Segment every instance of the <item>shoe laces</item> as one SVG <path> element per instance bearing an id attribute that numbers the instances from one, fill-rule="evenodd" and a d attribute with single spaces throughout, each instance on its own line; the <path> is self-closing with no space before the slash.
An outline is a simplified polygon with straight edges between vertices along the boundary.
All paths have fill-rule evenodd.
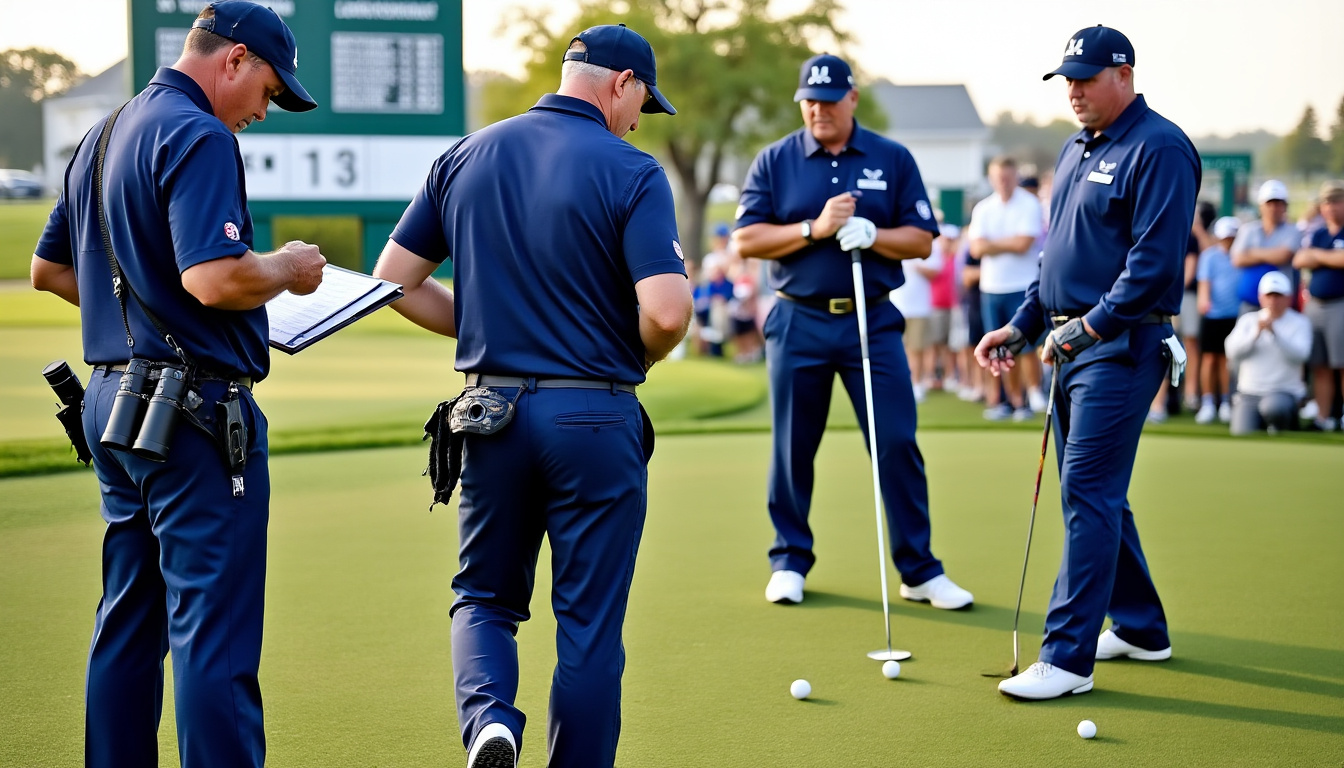
<path id="1" fill-rule="evenodd" d="M 1024 673 L 1030 675 L 1043 679 L 1052 675 L 1055 669 L 1053 665 L 1045 662 L 1038 661 L 1030 665 Z"/>

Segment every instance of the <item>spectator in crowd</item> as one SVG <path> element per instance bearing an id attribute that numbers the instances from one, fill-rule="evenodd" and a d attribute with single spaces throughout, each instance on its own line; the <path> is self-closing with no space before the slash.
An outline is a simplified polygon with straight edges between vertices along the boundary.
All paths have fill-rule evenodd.
<path id="1" fill-rule="evenodd" d="M 764 355 L 764 339 L 757 323 L 760 277 L 759 260 L 738 258 L 734 262 L 730 274 L 733 284 L 733 299 L 730 305 L 730 315 L 735 349 L 734 361 L 738 363 L 751 363 L 760 361 Z"/>
<path id="2" fill-rule="evenodd" d="M 1303 212 L 1297 223 L 1297 227 L 1302 234 L 1302 241 L 1303 247 L 1309 247 L 1307 243 L 1316 231 L 1327 225 L 1322 210 L 1321 202 L 1312 202 Z"/>
<path id="3" fill-rule="evenodd" d="M 938 273 L 930 279 L 931 303 L 924 367 L 926 372 L 925 389 L 943 390 L 946 385 L 954 385 L 962 379 L 949 346 L 951 330 L 951 315 L 957 301 L 956 289 L 957 249 L 960 238 L 960 228 L 951 224 L 940 224 L 940 236 L 935 240 L 934 251 L 941 260 Z"/>
<path id="4" fill-rule="evenodd" d="M 701 354 L 716 357 L 724 357 L 724 344 L 729 334 L 729 306 L 734 294 L 733 283 L 727 278 L 727 268 L 725 256 L 711 253 L 704 258 L 700 271 L 702 279 L 693 290 L 695 319 L 699 329 L 699 350 Z"/>
<path id="5" fill-rule="evenodd" d="M 1293 256 L 1300 246 L 1302 233 L 1287 221 L 1288 190 L 1281 181 L 1271 179 L 1263 183 L 1256 194 L 1261 218 L 1242 227 L 1230 251 L 1233 266 L 1238 269 L 1238 296 L 1240 303 L 1240 314 L 1259 310 L 1257 291 L 1260 278 L 1269 271 L 1281 271 L 1288 277 L 1296 293 L 1297 274 L 1292 265 Z"/>
<path id="6" fill-rule="evenodd" d="M 1331 414 L 1339 380 L 1344 370 L 1344 181 L 1329 181 L 1322 186 L 1319 203 L 1324 225 L 1315 231 L 1294 258 L 1294 267 L 1310 270 L 1309 295 L 1307 314 L 1312 324 L 1314 337 L 1311 360 L 1314 398 L 1316 409 L 1312 426 L 1319 431 L 1332 431 L 1340 424 Z"/>
<path id="7" fill-rule="evenodd" d="M 929 345 L 930 319 L 933 311 L 931 281 L 940 273 L 942 257 L 941 251 L 936 245 L 926 259 L 903 259 L 901 265 L 904 275 L 904 283 L 891 292 L 891 301 L 898 308 L 905 319 L 906 327 L 902 338 L 909 363 L 911 379 L 915 400 L 918 404 L 924 401 L 926 391 L 925 380 L 929 373 L 927 368 L 925 351 Z"/>
<path id="8" fill-rule="evenodd" d="M 1301 375 L 1302 364 L 1308 359 L 1312 346 L 1311 321 L 1290 307 L 1292 286 L 1287 277 L 1277 270 L 1263 275 L 1258 288 L 1260 311 L 1240 316 L 1226 340 L 1227 358 L 1239 365 L 1238 389 L 1231 419 L 1231 433 L 1238 436 L 1267 428 L 1270 434 L 1296 426 L 1298 403 L 1306 391 Z"/>
<path id="9" fill-rule="evenodd" d="M 961 267 L 960 285 L 962 289 L 959 304 L 966 328 L 966 345 L 960 351 L 961 367 L 966 373 L 958 398 L 968 402 L 979 402 L 985 399 L 988 391 L 999 386 L 999 382 L 973 362 L 973 351 L 985 332 L 982 310 L 982 298 L 979 285 L 981 262 L 970 254 L 969 240 L 963 238 L 957 252 L 958 263 Z"/>
<path id="10" fill-rule="evenodd" d="M 1039 201 L 1033 194 L 1019 187 L 1016 160 L 1002 155 L 991 160 L 988 173 L 994 193 L 975 205 L 969 227 L 971 254 L 981 260 L 980 284 L 984 324 L 991 329 L 1005 326 L 1025 297 L 1026 290 L 1036 278 L 1038 270 L 1038 239 L 1043 231 L 1043 215 Z M 999 402 L 997 388 L 989 387 L 985 417 L 992 420 L 1031 418 L 1033 410 L 1044 410 L 1044 397 L 1039 391 L 1040 365 L 1029 343 L 1004 378 L 1009 403 Z"/>
<path id="11" fill-rule="evenodd" d="M 1196 416 L 1196 423 L 1208 424 L 1219 418 L 1224 424 L 1232 420 L 1228 373 L 1224 342 L 1236 323 L 1239 305 L 1238 290 L 1239 272 L 1233 266 L 1228 250 L 1238 236 L 1240 225 L 1236 217 L 1226 216 L 1214 221 L 1213 234 L 1218 243 L 1200 253 L 1197 269 L 1201 361 L 1199 370 L 1202 394 L 1201 406 Z"/>
<path id="12" fill-rule="evenodd" d="M 1198 335 L 1199 324 L 1197 267 L 1199 254 L 1206 248 L 1214 244 L 1215 240 L 1208 230 L 1217 215 L 1213 205 L 1205 200 L 1197 204 L 1192 230 L 1187 242 L 1187 251 L 1183 266 L 1185 290 L 1183 294 L 1181 314 L 1176 319 L 1176 329 L 1181 338 L 1187 354 L 1187 368 L 1196 372 L 1200 370 Z M 1158 394 L 1151 405 L 1148 420 L 1153 423 L 1164 423 L 1169 413 L 1169 399 L 1172 395 L 1170 381 L 1164 378 Z M 1186 407 L 1195 411 L 1200 405 L 1198 375 L 1185 378 L 1187 388 Z"/>

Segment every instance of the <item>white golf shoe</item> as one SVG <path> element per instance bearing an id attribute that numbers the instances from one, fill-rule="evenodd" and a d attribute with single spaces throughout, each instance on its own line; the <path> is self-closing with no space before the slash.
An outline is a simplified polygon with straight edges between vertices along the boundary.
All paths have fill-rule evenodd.
<path id="1" fill-rule="evenodd" d="M 780 604 L 796 604 L 802 602 L 805 579 L 803 575 L 797 572 L 788 570 L 778 570 L 773 573 L 765 591 L 767 601 Z"/>
<path id="2" fill-rule="evenodd" d="M 1121 639 L 1112 630 L 1108 629 L 1099 636 L 1095 659 L 1100 660 L 1109 660 L 1121 658 L 1127 658 L 1142 661 L 1163 661 L 1171 658 L 1172 650 L 1170 646 L 1160 650 L 1147 650 L 1131 644 Z"/>
<path id="3" fill-rule="evenodd" d="M 474 741 L 468 756 L 467 768 L 516 768 L 516 746 L 512 732 L 503 723 L 493 722 L 483 727 Z"/>
<path id="4" fill-rule="evenodd" d="M 1200 408 L 1195 417 L 1196 424 L 1205 425 L 1213 423 L 1216 419 L 1218 414 L 1217 407 L 1211 402 L 1205 402 Z"/>
<path id="5" fill-rule="evenodd" d="M 1000 682 L 998 688 L 1002 694 L 1020 699 L 1031 700 L 1046 700 L 1068 695 L 1087 693 L 1093 689 L 1093 680 L 1091 676 L 1084 677 L 1066 671 L 1047 663 L 1038 661 L 1016 676 Z"/>
<path id="6" fill-rule="evenodd" d="M 973 603 L 973 594 L 960 587 L 943 573 L 918 586 L 900 585 L 899 593 L 902 598 L 913 601 L 930 603 L 933 607 L 946 610 L 954 610 L 966 607 Z"/>

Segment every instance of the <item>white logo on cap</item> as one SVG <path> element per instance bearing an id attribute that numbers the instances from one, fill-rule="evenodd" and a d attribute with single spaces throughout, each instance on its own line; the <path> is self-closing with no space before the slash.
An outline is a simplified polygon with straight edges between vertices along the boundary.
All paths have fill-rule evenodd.
<path id="1" fill-rule="evenodd" d="M 297 48 L 296 46 L 293 61 L 293 65 L 296 70 L 298 66 L 298 57 Z"/>
<path id="2" fill-rule="evenodd" d="M 1083 53 L 1083 39 L 1070 39 L 1065 52 L 1065 56 L 1081 56 Z"/>
<path id="3" fill-rule="evenodd" d="M 807 82 L 808 85 L 822 84 L 831 82 L 828 66 L 813 66 L 811 69 L 811 74 Z"/>
<path id="4" fill-rule="evenodd" d="M 932 211 L 927 201 L 923 200 L 918 200 L 916 203 L 916 210 L 923 219 L 928 220 L 932 218 Z"/>
<path id="5" fill-rule="evenodd" d="M 674 251 L 678 258 L 684 261 L 684 256 L 681 248 L 679 244 L 676 240 L 672 240 L 672 246 Z"/>
<path id="6" fill-rule="evenodd" d="M 227 222 L 224 226 L 224 233 L 227 238 L 234 241 L 240 241 L 240 234 L 236 225 L 232 222 Z"/>
<path id="7" fill-rule="evenodd" d="M 1105 173 L 1111 173 L 1117 166 L 1118 162 L 1107 163 L 1102 159 L 1099 163 L 1100 172 Z"/>
<path id="8" fill-rule="evenodd" d="M 1120 53 L 1112 53 L 1113 63 L 1127 63 L 1127 58 L 1126 54 Z"/>

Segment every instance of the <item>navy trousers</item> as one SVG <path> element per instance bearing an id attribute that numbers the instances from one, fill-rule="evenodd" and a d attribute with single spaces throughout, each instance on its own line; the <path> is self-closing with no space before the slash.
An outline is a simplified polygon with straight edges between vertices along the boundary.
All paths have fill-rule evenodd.
<path id="1" fill-rule="evenodd" d="M 1055 405 L 1055 424 L 1065 535 L 1062 562 L 1049 606 L 1040 660 L 1085 677 L 1092 673 L 1097 642 L 1106 614 L 1112 617 L 1112 629 L 1125 641 L 1146 649 L 1161 649 L 1170 646 L 1165 615 L 1144 556 L 1127 495 L 1145 416 L 1170 365 L 1161 352 L 1161 340 L 1172 333 L 1169 325 L 1140 325 L 1112 340 L 1095 345 L 1074 362 L 1062 365 Z"/>
<path id="2" fill-rule="evenodd" d="M 553 579 L 551 601 L 557 624 L 557 662 L 551 685 L 548 737 L 550 767 L 599 768 L 614 766 L 620 727 L 620 695 L 625 656 L 621 635 L 637 553 L 645 519 L 647 484 L 645 440 L 652 449 L 651 429 L 646 435 L 641 408 L 635 395 L 607 390 L 539 389 L 521 394 L 513 421 L 494 436 L 466 436 L 459 512 L 460 570 L 452 582 L 457 599 L 452 608 L 452 651 L 457 707 L 464 746 L 470 746 L 482 727 L 495 721 L 508 726 L 521 750 L 525 716 L 515 705 L 519 679 L 516 633 L 520 622 L 527 620 L 542 536 L 551 542 Z M 518 390 L 505 388 L 498 391 L 512 399 Z"/>
<path id="3" fill-rule="evenodd" d="M 773 450 L 769 476 L 768 509 L 777 534 L 769 555 L 772 570 L 791 570 L 806 575 L 815 563 L 813 534 L 808 523 L 814 480 L 814 462 L 825 428 L 835 375 L 839 374 L 852 402 L 867 445 L 868 426 L 857 315 L 836 315 L 788 300 L 779 300 L 772 309 L 764 327 L 771 392 Z M 922 456 L 916 442 L 916 408 L 902 338 L 904 320 L 892 303 L 883 301 L 867 314 L 877 436 L 879 476 L 894 564 L 906 584 L 919 585 L 943 573 L 942 563 L 931 554 L 927 483 Z"/>
<path id="4" fill-rule="evenodd" d="M 258 672 L 261 649 L 270 486 L 267 464 L 267 422 L 247 391 L 243 391 L 244 411 L 252 441 L 245 476 L 245 496 L 233 497 L 229 470 L 214 441 L 184 422 L 178 424 L 166 463 L 157 463 L 98 445 L 122 375 L 95 371 L 86 393 L 83 421 L 101 491 L 102 515 L 107 524 L 103 547 L 103 593 L 97 609 L 87 671 L 85 765 L 94 768 L 159 766 L 157 731 L 162 707 L 165 655 L 171 650 L 180 761 L 184 768 L 263 766 L 265 749 Z M 204 382 L 202 420 L 214 421 L 214 403 L 224 395 L 224 382 Z"/>

